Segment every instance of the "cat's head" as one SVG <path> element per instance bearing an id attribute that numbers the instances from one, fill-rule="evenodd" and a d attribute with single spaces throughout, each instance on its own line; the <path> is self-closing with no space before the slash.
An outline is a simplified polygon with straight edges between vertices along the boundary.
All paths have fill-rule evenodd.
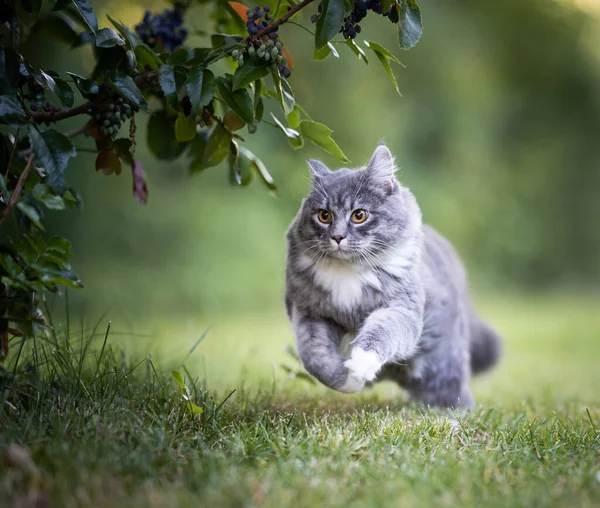
<path id="1" fill-rule="evenodd" d="M 396 168 L 392 154 L 384 144 L 380 144 L 375 150 L 368 164 L 360 169 L 340 169 L 332 172 L 320 161 L 308 160 L 311 176 L 311 188 L 290 231 L 293 248 L 314 259 L 330 258 L 355 263 L 375 264 L 386 251 L 400 247 L 415 235 L 421 224 L 421 214 L 413 195 L 399 183 L 395 176 Z"/>

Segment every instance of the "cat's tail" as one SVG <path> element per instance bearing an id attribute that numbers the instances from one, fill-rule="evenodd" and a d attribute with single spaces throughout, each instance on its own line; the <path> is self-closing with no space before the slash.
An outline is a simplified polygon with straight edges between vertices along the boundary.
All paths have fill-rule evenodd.
<path id="1" fill-rule="evenodd" d="M 501 354 L 501 340 L 498 334 L 488 325 L 478 317 L 473 316 L 471 320 L 470 354 L 471 356 L 471 370 L 472 374 L 478 374 L 487 370 L 497 363 Z"/>

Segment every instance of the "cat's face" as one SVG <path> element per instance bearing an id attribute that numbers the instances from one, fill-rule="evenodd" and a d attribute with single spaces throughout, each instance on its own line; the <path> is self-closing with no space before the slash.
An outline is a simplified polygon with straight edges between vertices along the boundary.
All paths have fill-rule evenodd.
<path id="1" fill-rule="evenodd" d="M 369 164 L 365 167 L 357 170 L 343 169 L 331 172 L 322 162 L 309 160 L 312 176 L 312 185 L 296 220 L 294 232 L 296 248 L 303 254 L 317 261 L 331 258 L 348 262 L 375 265 L 386 251 L 398 247 L 405 234 L 414 210 L 408 206 L 407 197 L 410 193 L 398 183 L 394 175 L 395 167 L 392 155 L 385 145 L 379 145 L 375 151 Z"/>

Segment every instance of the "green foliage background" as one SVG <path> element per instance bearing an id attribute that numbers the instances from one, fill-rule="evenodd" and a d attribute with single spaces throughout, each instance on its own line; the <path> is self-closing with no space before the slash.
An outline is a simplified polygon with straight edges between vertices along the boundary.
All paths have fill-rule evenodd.
<path id="1" fill-rule="evenodd" d="M 335 138 L 355 166 L 365 162 L 378 140 L 383 136 L 398 158 L 400 180 L 415 191 L 427 220 L 452 240 L 466 260 L 474 286 L 485 289 L 595 289 L 600 281 L 600 230 L 596 219 L 600 214 L 600 68 L 598 11 L 582 10 L 568 2 L 516 1 L 493 2 L 424 0 L 422 7 L 427 34 L 411 52 L 398 52 L 395 30 L 388 30 L 385 19 L 366 19 L 363 35 L 393 50 L 407 67 L 395 69 L 403 97 L 397 95 L 376 59 L 371 58 L 368 67 L 340 44 L 340 59 L 329 58 L 325 63 L 312 61 L 313 43 L 299 26 L 286 25 L 281 33 L 294 58 L 296 71 L 290 80 L 299 103 L 333 129 Z M 227 313 L 235 311 L 280 311 L 285 253 L 284 232 L 308 186 L 304 158 L 324 156 L 315 146 L 293 152 L 280 130 L 264 124 L 256 136 L 246 136 L 249 148 L 263 160 L 280 187 L 274 198 L 260 185 L 238 190 L 230 187 L 225 164 L 190 177 L 184 160 L 173 163 L 156 162 L 141 142 L 137 153 L 148 171 L 149 203 L 142 207 L 131 198 L 128 177 L 106 177 L 93 171 L 93 156 L 82 155 L 67 170 L 84 199 L 84 212 L 68 212 L 76 218 L 56 215 L 55 228 L 74 240 L 74 269 L 88 289 L 77 296 L 96 309 L 119 308 L 131 315 L 151 313 Z M 137 22 L 145 8 L 163 9 L 163 2 L 95 2 L 101 20 L 105 11 L 129 24 Z M 201 7 L 191 15 L 193 29 L 204 27 Z M 48 45 L 39 59 L 63 55 Z M 85 68 L 85 50 L 73 52 Z M 331 157 L 324 160 L 334 168 L 339 164 Z"/>

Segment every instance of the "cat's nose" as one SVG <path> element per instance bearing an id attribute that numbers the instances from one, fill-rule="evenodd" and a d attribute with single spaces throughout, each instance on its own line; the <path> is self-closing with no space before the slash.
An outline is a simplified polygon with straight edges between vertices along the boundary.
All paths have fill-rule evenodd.
<path id="1" fill-rule="evenodd" d="M 339 245 L 344 238 L 346 238 L 343 236 L 338 235 L 330 237 Z"/>

